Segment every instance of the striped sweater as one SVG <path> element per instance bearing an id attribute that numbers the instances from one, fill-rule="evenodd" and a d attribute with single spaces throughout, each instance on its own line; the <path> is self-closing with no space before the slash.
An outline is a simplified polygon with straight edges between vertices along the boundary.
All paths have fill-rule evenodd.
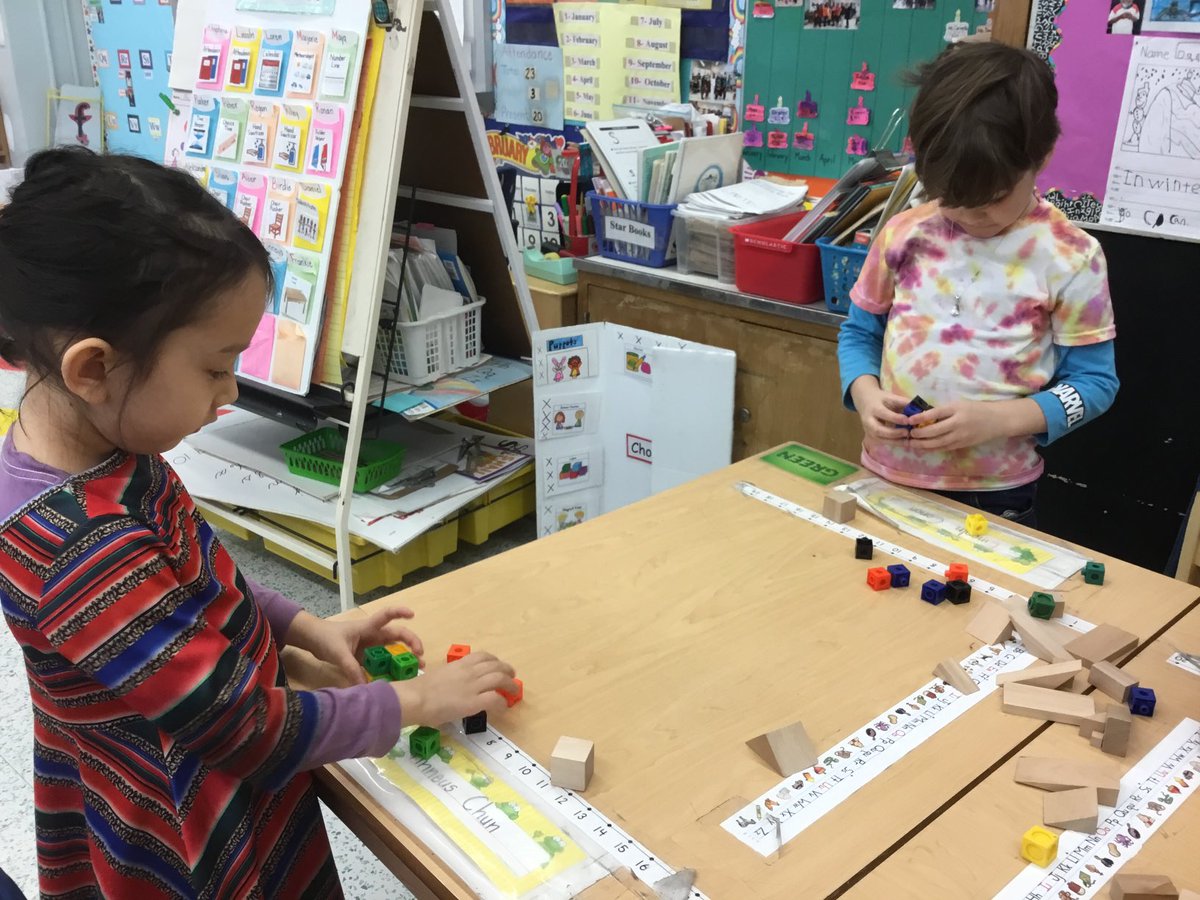
<path id="1" fill-rule="evenodd" d="M 34 707 L 35 809 L 41 892 L 47 897 L 339 897 L 341 892 L 310 776 L 297 770 L 314 737 L 318 713 L 314 695 L 288 689 L 271 630 L 235 565 L 198 512 L 177 476 L 160 458 L 120 455 L 36 498 L 0 525 L 0 603 L 10 628 L 24 650 Z"/>

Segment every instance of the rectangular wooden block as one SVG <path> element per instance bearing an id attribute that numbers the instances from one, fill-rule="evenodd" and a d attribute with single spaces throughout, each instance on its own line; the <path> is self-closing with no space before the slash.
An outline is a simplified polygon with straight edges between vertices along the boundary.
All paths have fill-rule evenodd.
<path id="1" fill-rule="evenodd" d="M 988 645 L 999 643 L 1009 639 L 1013 633 L 1013 626 L 1011 618 L 1007 610 L 995 602 L 988 599 L 966 627 L 966 631 L 973 637 Z"/>
<path id="2" fill-rule="evenodd" d="M 1000 686 L 1012 683 L 1019 683 L 1052 689 L 1070 683 L 1076 674 L 1082 671 L 1082 664 L 1078 659 L 1067 662 L 1041 665 L 1037 664 L 1016 672 L 1003 673 L 997 676 L 996 683 Z"/>
<path id="3" fill-rule="evenodd" d="M 948 658 L 937 665 L 933 672 L 934 676 L 940 678 L 964 695 L 973 693 L 979 690 L 978 686 L 957 660 Z"/>
<path id="4" fill-rule="evenodd" d="M 594 743 L 588 740 L 564 736 L 558 740 L 551 757 L 551 780 L 554 785 L 574 791 L 585 791 L 592 776 L 594 765 Z"/>
<path id="5" fill-rule="evenodd" d="M 797 722 L 764 734 L 747 741 L 747 745 L 781 776 L 787 777 L 812 766 L 817 762 L 818 754 L 801 722 Z"/>
<path id="6" fill-rule="evenodd" d="M 1133 688 L 1138 686 L 1138 680 L 1117 667 L 1113 663 L 1106 661 L 1101 661 L 1094 664 L 1089 671 L 1089 683 L 1113 699 L 1121 703 L 1127 704 Z"/>
<path id="7" fill-rule="evenodd" d="M 1096 831 L 1099 813 L 1098 793 L 1095 787 L 1091 786 L 1046 793 L 1043 802 L 1043 823 L 1047 826 L 1090 834 Z"/>
<path id="8" fill-rule="evenodd" d="M 1014 782 L 1052 791 L 1058 791 L 1090 786 L 1098 791 L 1098 803 L 1108 806 L 1116 805 L 1120 784 L 1119 777 L 1109 774 L 1107 767 L 1065 759 L 1026 756 L 1018 758 L 1014 776 Z"/>
<path id="9" fill-rule="evenodd" d="M 1092 697 L 1018 683 L 1003 686 L 1002 709 L 1005 713 L 1076 725 L 1097 712 Z"/>
<path id="10" fill-rule="evenodd" d="M 854 518 L 857 506 L 857 499 L 854 495 L 844 491 L 828 491 L 824 496 L 823 513 L 826 518 L 838 523 L 845 523 L 850 521 Z"/>
<path id="11" fill-rule="evenodd" d="M 1048 662 L 1067 662 L 1074 658 L 1063 646 L 1058 637 L 1056 627 L 1060 623 L 1052 623 L 1037 619 L 1031 616 L 1017 596 L 1001 602 L 1010 615 L 1014 629 L 1020 637 L 1026 649 L 1035 656 Z"/>
<path id="12" fill-rule="evenodd" d="M 1103 732 L 1107 717 L 1107 713 L 1098 713 L 1082 720 L 1079 725 L 1079 735 L 1083 737 L 1091 738 L 1094 734 Z"/>
<path id="13" fill-rule="evenodd" d="M 1123 757 L 1127 754 L 1128 742 L 1133 724 L 1132 715 L 1128 707 L 1122 704 L 1113 704 L 1109 706 L 1100 747 L 1107 754 Z"/>
<path id="14" fill-rule="evenodd" d="M 1155 874 L 1132 874 L 1118 873 L 1114 876 L 1110 889 L 1110 897 L 1114 900 L 1163 900 L 1163 898 L 1179 898 L 1180 894 L 1168 876 Z"/>
<path id="15" fill-rule="evenodd" d="M 1065 650 L 1082 661 L 1089 668 L 1098 662 L 1119 660 L 1123 658 L 1137 646 L 1138 638 L 1134 635 L 1108 623 L 1102 623 L 1090 631 L 1075 638 L 1064 646 Z"/>
<path id="16" fill-rule="evenodd" d="M 1051 614 L 1051 618 L 1061 618 L 1065 611 L 1065 600 L 1058 598 L 1054 598 L 1054 608 Z"/>

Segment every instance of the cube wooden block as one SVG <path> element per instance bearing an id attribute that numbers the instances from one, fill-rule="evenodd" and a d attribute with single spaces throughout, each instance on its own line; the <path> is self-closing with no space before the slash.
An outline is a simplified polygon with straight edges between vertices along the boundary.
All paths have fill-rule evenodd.
<path id="1" fill-rule="evenodd" d="M 1138 680 L 1117 667 L 1109 661 L 1099 661 L 1092 666 L 1089 673 L 1089 682 L 1109 697 L 1124 704 L 1128 704 L 1132 689 L 1139 685 Z"/>
<path id="2" fill-rule="evenodd" d="M 1113 704 L 1109 706 L 1100 747 L 1104 753 L 1122 757 L 1126 756 L 1128 744 L 1133 722 L 1131 712 L 1126 706 L 1119 704 Z"/>
<path id="3" fill-rule="evenodd" d="M 790 725 L 760 735 L 747 741 L 748 746 L 782 777 L 787 777 L 815 765 L 818 759 L 818 754 L 801 722 L 796 722 Z"/>
<path id="4" fill-rule="evenodd" d="M 1098 713 L 1095 715 L 1087 718 L 1081 721 L 1079 725 L 1079 736 L 1084 737 L 1091 738 L 1094 734 L 1103 733 L 1106 720 L 1107 720 L 1107 713 Z"/>
<path id="5" fill-rule="evenodd" d="M 1070 683 L 1076 674 L 1082 671 L 1082 664 L 1078 659 L 1063 663 L 1035 664 L 1020 671 L 1004 673 L 997 676 L 996 681 L 998 686 L 1014 683 L 1021 683 L 1046 688 L 1057 688 Z"/>
<path id="6" fill-rule="evenodd" d="M 1121 782 L 1118 776 L 1110 774 L 1107 766 L 1078 762 L 1074 760 L 1024 756 L 1018 758 L 1014 776 L 1014 782 L 1052 791 L 1058 791 L 1083 787 L 1094 787 L 1098 792 L 1098 803 L 1108 806 L 1115 806 Z"/>
<path id="7" fill-rule="evenodd" d="M 1018 683 L 1010 683 L 1003 686 L 1002 709 L 1005 713 L 1051 721 L 1079 725 L 1082 720 L 1096 714 L 1095 702 L 1091 697 Z"/>
<path id="8" fill-rule="evenodd" d="M 1180 893 L 1168 876 L 1153 874 L 1132 874 L 1118 873 L 1114 876 L 1110 889 L 1110 897 L 1114 900 L 1163 900 L 1163 898 L 1180 898 Z"/>
<path id="9" fill-rule="evenodd" d="M 1048 793 L 1043 798 L 1043 823 L 1047 826 L 1090 834 L 1094 833 L 1097 827 L 1099 812 L 1098 794 L 1095 787 L 1084 787 Z"/>
<path id="10" fill-rule="evenodd" d="M 580 792 L 585 791 L 593 774 L 594 760 L 594 743 L 588 740 L 564 736 L 558 740 L 551 757 L 551 781 L 556 786 Z"/>
<path id="11" fill-rule="evenodd" d="M 1103 623 L 1083 634 L 1063 646 L 1066 651 L 1080 660 L 1089 668 L 1098 662 L 1120 660 L 1137 646 L 1138 638 L 1134 635 L 1108 623 Z"/>
<path id="12" fill-rule="evenodd" d="M 988 599 L 966 627 L 967 633 L 984 643 L 989 645 L 1003 642 L 1009 639 L 1013 633 L 1013 623 L 1006 609 Z"/>
<path id="13" fill-rule="evenodd" d="M 828 491 L 824 496 L 823 513 L 826 518 L 838 523 L 847 523 L 854 518 L 857 505 L 856 497 L 848 492 L 838 491 Z"/>
<path id="14" fill-rule="evenodd" d="M 1102 749 L 1103 743 L 1103 731 L 1096 731 L 1091 736 L 1089 740 L 1091 746 L 1098 749 Z"/>

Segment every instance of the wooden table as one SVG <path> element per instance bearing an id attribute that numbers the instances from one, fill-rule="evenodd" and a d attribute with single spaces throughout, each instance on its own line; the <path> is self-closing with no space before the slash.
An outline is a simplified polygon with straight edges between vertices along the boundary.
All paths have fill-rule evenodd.
<path id="1" fill-rule="evenodd" d="M 991 897 L 1027 865 L 1019 855 L 1020 836 L 1031 826 L 1042 824 L 1042 790 L 1013 783 L 1017 756 L 1037 756 L 1075 759 L 1105 766 L 1118 776 L 1137 762 L 1185 717 L 1200 719 L 1200 677 L 1165 661 L 1176 650 L 1191 652 L 1200 645 L 1200 610 L 1193 610 L 1152 644 L 1141 649 L 1123 668 L 1156 691 L 1157 701 L 1154 718 L 1135 717 L 1127 756 L 1123 759 L 1101 753 L 1069 725 L 1047 724 L 1034 742 L 1019 748 L 984 780 L 864 878 L 846 896 L 851 897 L 925 898 L 942 896 Z M 1184 802 L 1128 864 L 1128 872 L 1169 874 L 1177 888 L 1200 890 L 1200 859 L 1195 838 L 1200 832 L 1200 801 L 1193 797 Z"/>
<path id="2" fill-rule="evenodd" d="M 739 494 L 733 484 L 744 480 L 807 507 L 819 509 L 824 489 L 753 458 L 565 532 L 378 601 L 410 605 L 432 660 L 452 641 L 488 649 L 514 663 L 526 686 L 525 701 L 494 725 L 545 765 L 560 734 L 595 740 L 597 765 L 587 798 L 669 864 L 698 869 L 697 887 L 715 898 L 790 898 L 835 895 L 924 826 L 1044 728 L 1043 722 L 1001 714 L 998 698 L 990 698 L 926 741 L 789 843 L 778 858 L 763 858 L 718 827 L 723 818 L 781 780 L 745 746 L 746 739 L 799 719 L 822 752 L 877 714 L 881 707 L 929 680 L 937 661 L 975 649 L 963 628 L 979 604 L 931 606 L 920 601 L 917 588 L 876 593 L 865 585 L 866 563 L 854 559 L 852 541 Z M 1078 575 L 1063 587 L 1069 611 L 1095 622 L 1112 622 L 1150 641 L 1197 602 L 1198 589 L 1093 553 L 1109 568 L 1105 587 L 1086 586 Z M 324 775 L 326 800 L 374 847 L 383 847 L 441 897 L 469 897 L 462 884 L 334 767 Z M 857 525 L 909 549 L 949 562 L 947 554 L 860 512 Z M 1017 592 L 1031 590 L 1013 577 L 975 565 L 974 573 Z M 314 674 L 300 665 L 291 671 L 312 685 Z M 873 566 L 892 561 L 877 552 Z"/>

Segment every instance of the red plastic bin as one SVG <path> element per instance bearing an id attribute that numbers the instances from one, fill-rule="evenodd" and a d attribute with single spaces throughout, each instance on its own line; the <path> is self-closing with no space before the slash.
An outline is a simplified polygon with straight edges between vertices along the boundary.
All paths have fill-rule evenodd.
<path id="1" fill-rule="evenodd" d="M 819 301 L 824 298 L 819 248 L 814 244 L 786 242 L 782 239 L 802 217 L 804 213 L 795 213 L 758 222 L 732 227 L 735 243 L 735 278 L 737 288 L 742 292 L 756 294 L 784 302 L 800 305 Z"/>

